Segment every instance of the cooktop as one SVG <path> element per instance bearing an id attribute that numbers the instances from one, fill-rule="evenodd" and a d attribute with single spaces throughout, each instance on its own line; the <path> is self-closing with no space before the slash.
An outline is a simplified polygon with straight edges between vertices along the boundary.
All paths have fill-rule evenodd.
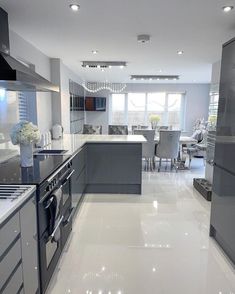
<path id="1" fill-rule="evenodd" d="M 68 155 L 55 155 L 57 156 L 49 155 L 34 155 L 34 162 L 33 167 L 29 167 L 25 168 L 20 166 L 20 157 L 16 156 L 4 162 L 0 163 L 0 184 L 29 184 L 36 185 L 40 184 L 45 180 L 58 168 L 67 160 L 71 157 Z"/>

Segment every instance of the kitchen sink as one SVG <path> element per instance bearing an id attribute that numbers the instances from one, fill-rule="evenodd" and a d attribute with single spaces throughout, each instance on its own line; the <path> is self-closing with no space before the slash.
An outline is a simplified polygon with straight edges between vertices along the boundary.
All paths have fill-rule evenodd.
<path id="1" fill-rule="evenodd" d="M 39 154 L 47 154 L 58 155 L 66 153 L 68 150 L 51 150 L 53 149 L 45 150 L 47 149 L 43 150 L 37 151 L 34 153 Z"/>

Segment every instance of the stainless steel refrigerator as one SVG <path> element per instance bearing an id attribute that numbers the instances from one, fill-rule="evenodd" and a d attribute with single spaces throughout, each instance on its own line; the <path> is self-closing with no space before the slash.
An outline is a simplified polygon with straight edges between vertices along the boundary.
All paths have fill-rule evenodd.
<path id="1" fill-rule="evenodd" d="M 214 165 L 213 188 L 211 212 L 211 217 L 210 234 L 220 245 L 232 261 L 235 263 L 235 38 L 223 45 L 220 86 L 219 95 L 218 117 L 217 124 L 216 139 Z"/>

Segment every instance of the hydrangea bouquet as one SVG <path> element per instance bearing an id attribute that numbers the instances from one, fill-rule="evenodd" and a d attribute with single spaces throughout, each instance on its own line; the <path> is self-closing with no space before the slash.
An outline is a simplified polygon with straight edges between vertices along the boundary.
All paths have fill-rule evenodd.
<path id="1" fill-rule="evenodd" d="M 11 138 L 12 142 L 14 145 L 21 144 L 26 145 L 30 144 L 37 143 L 40 141 L 40 132 L 37 126 L 27 121 L 20 121 L 20 122 L 16 124 L 13 128 L 11 132 Z"/>
<path id="2" fill-rule="evenodd" d="M 41 138 L 40 132 L 37 126 L 36 126 L 30 122 L 26 121 L 21 121 L 15 125 L 12 129 L 10 136 L 11 136 L 12 143 L 15 145 L 20 145 L 20 149 L 21 165 L 23 167 L 29 167 L 33 166 L 33 143 L 38 143 L 40 140 L 40 136 Z"/>

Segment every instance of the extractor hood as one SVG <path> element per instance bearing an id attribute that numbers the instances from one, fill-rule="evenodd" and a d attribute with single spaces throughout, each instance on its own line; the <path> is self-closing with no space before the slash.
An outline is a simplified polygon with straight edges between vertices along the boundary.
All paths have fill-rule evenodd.
<path id="1" fill-rule="evenodd" d="M 0 7 L 0 87 L 10 91 L 29 91 L 33 92 L 37 91 L 48 92 L 59 92 L 59 87 L 53 84 L 19 61 L 14 58 L 10 56 L 9 35 L 8 16 L 7 12 Z"/>

